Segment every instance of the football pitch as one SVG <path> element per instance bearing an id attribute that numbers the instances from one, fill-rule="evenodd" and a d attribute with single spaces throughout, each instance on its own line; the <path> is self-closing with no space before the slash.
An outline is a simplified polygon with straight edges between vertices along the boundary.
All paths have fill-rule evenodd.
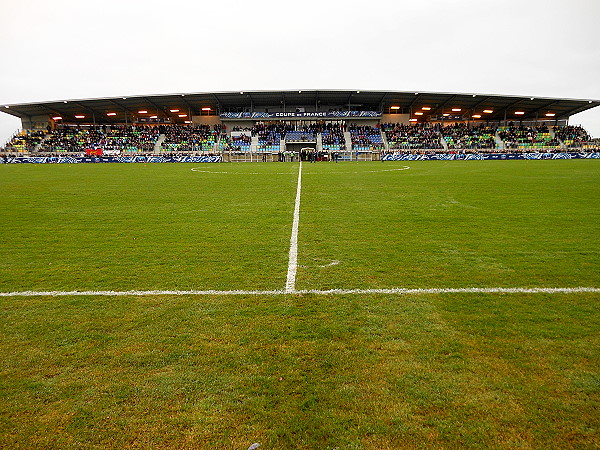
<path id="1" fill-rule="evenodd" d="M 591 160 L 492 161 L 224 164 L 105 164 L 0 166 L 0 349 L 0 448 L 246 448 L 256 441 L 264 448 L 375 449 L 461 447 L 592 447 L 599 446 L 600 344 L 600 162 Z"/>

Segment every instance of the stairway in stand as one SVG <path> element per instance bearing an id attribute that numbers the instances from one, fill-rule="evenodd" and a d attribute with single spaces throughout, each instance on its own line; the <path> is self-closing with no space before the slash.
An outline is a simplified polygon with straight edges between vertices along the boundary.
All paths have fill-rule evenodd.
<path id="1" fill-rule="evenodd" d="M 39 152 L 40 149 L 44 142 L 51 138 L 52 134 L 51 133 L 47 133 L 44 137 L 34 148 L 33 152 Z"/>
<path id="2" fill-rule="evenodd" d="M 351 134 L 349 131 L 345 131 L 344 134 L 345 141 L 346 147 L 346 151 L 352 151 L 352 145 Z"/>
<path id="3" fill-rule="evenodd" d="M 440 134 L 440 143 L 442 146 L 445 152 L 449 151 L 448 150 L 448 146 L 447 142 L 443 136 L 443 135 L 440 131 L 439 136 Z"/>
<path id="4" fill-rule="evenodd" d="M 384 145 L 384 150 L 385 152 L 389 152 L 390 150 L 389 143 L 388 143 L 386 134 L 384 131 L 380 131 L 382 139 L 382 141 Z"/>
<path id="5" fill-rule="evenodd" d="M 162 144 L 165 141 L 166 137 L 164 134 L 160 134 L 157 140 L 154 145 L 153 150 L 154 153 L 160 153 Z"/>

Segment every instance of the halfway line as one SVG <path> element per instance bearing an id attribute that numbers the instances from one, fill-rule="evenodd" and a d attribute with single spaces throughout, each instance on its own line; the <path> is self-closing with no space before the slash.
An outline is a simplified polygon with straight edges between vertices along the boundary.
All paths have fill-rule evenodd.
<path id="1" fill-rule="evenodd" d="M 297 191 L 294 210 L 292 232 L 290 242 L 289 259 L 287 277 L 285 289 L 286 293 L 295 293 L 295 284 L 297 268 L 298 238 L 298 232 L 300 208 L 301 186 L 302 162 L 300 162 L 298 174 Z"/>
<path id="2" fill-rule="evenodd" d="M 94 291 L 28 291 L 0 292 L 0 297 L 69 296 L 161 296 L 165 295 L 174 296 L 190 295 L 203 296 L 207 295 L 218 296 L 235 296 L 239 295 L 250 296 L 263 296 L 293 294 L 335 295 L 352 294 L 385 294 L 408 295 L 439 294 L 559 294 L 586 293 L 600 293 L 600 288 L 593 287 L 551 288 L 536 287 L 531 288 L 521 287 L 505 288 L 501 287 L 481 288 L 472 287 L 470 288 L 410 288 L 366 289 L 334 289 L 324 290 L 312 289 L 287 291 L 281 290 L 164 290 Z"/>

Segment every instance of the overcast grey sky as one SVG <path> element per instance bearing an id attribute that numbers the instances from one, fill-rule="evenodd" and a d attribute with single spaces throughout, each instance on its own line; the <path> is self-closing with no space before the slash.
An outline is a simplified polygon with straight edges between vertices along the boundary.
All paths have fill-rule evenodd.
<path id="1" fill-rule="evenodd" d="M 0 104 L 127 95 L 191 92 L 290 89 L 340 89 L 457 92 L 593 99 L 600 99 L 600 50 L 597 27 L 600 16 L 600 0 L 501 0 L 436 0 L 352 1 L 305 0 L 298 2 L 266 0 L 178 1 L 0 0 Z M 593 135 L 600 138 L 600 108 L 573 117 L 571 123 L 582 123 Z M 20 127 L 20 120 L 0 114 L 0 143 Z"/>

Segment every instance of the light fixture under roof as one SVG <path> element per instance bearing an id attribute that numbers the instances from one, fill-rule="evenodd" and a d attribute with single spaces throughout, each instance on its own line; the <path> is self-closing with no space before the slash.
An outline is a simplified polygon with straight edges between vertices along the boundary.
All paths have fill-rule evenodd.
<path id="1" fill-rule="evenodd" d="M 453 108 L 452 111 L 455 112 L 459 112 L 463 109 L 459 108 Z"/>
<path id="2" fill-rule="evenodd" d="M 481 115 L 477 114 L 473 115 L 472 114 L 472 118 L 478 119 L 481 118 Z"/>
<path id="3" fill-rule="evenodd" d="M 75 118 L 80 119 L 84 119 L 85 117 L 85 115 L 75 115 Z"/>
<path id="4" fill-rule="evenodd" d="M 417 119 L 416 118 L 412 118 L 408 120 L 411 122 L 417 122 Z"/>
<path id="5" fill-rule="evenodd" d="M 489 113 L 493 113 L 493 110 L 489 109 L 485 109 L 484 111 L 483 109 L 483 112 L 489 114 Z"/>
<path id="6" fill-rule="evenodd" d="M 523 115 L 526 113 L 523 111 L 515 111 L 515 115 Z"/>
<path id="7" fill-rule="evenodd" d="M 545 116 L 548 117 L 553 117 L 557 114 L 553 113 L 546 113 Z"/>
<path id="8" fill-rule="evenodd" d="M 107 113 L 107 116 L 114 116 L 118 115 L 114 112 L 111 112 Z"/>
<path id="9" fill-rule="evenodd" d="M 56 121 L 58 120 L 62 120 L 62 117 L 60 116 L 55 116 L 51 118 Z"/>
<path id="10" fill-rule="evenodd" d="M 421 116 L 425 113 L 421 112 L 416 112 L 413 114 L 420 116 Z"/>
<path id="11" fill-rule="evenodd" d="M 424 106 L 423 108 L 422 106 L 422 110 L 427 111 L 431 110 L 431 107 Z"/>
<path id="12" fill-rule="evenodd" d="M 150 119 L 157 119 L 157 116 L 155 115 L 151 116 L 150 115 Z"/>
<path id="13" fill-rule="evenodd" d="M 204 107 L 203 106 L 202 111 L 211 111 L 211 107 Z"/>
<path id="14" fill-rule="evenodd" d="M 183 118 L 183 117 L 187 117 L 189 115 L 185 114 L 179 114 L 178 117 Z"/>
<path id="15" fill-rule="evenodd" d="M 138 111 L 138 114 L 145 114 L 149 111 L 145 110 L 142 110 Z"/>
<path id="16" fill-rule="evenodd" d="M 399 110 L 400 108 L 400 106 L 391 106 L 390 109 L 393 110 Z"/>
<path id="17" fill-rule="evenodd" d="M 177 113 L 181 110 L 177 109 L 170 109 L 170 112 L 173 113 Z"/>

